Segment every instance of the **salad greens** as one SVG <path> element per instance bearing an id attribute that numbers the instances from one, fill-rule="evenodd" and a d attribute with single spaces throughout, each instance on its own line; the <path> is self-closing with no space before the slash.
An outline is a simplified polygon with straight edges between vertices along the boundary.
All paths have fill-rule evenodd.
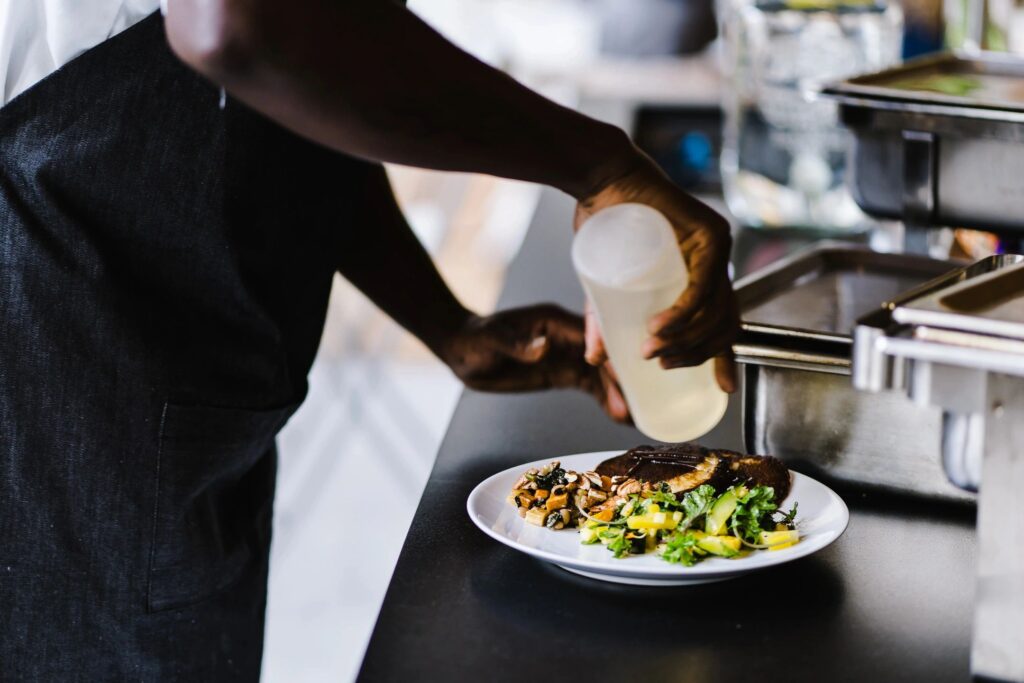
<path id="1" fill-rule="evenodd" d="M 796 504 L 787 512 L 778 511 L 773 488 L 766 486 L 733 486 L 720 493 L 707 484 L 683 494 L 681 498 L 662 485 L 659 489 L 629 495 L 617 508 L 614 516 L 609 522 L 589 521 L 581 527 L 581 542 L 585 544 L 603 544 L 618 558 L 660 549 L 660 555 L 665 561 L 691 566 L 709 556 L 736 557 L 748 553 L 750 548 L 782 549 L 799 542 L 799 533 L 796 529 Z"/>

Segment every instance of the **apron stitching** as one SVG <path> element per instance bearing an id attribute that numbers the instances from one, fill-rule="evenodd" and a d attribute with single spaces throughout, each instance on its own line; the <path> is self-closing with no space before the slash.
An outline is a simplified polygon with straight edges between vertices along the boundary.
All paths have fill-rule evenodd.
<path id="1" fill-rule="evenodd" d="M 159 498 L 163 445 L 164 441 L 163 436 L 168 409 L 168 405 L 165 401 L 160 419 L 158 443 L 156 462 L 156 471 L 154 491 L 153 515 L 151 529 L 151 546 L 146 578 L 146 590 L 147 598 L 146 603 L 147 611 L 151 611 L 153 585 L 153 570 L 155 559 L 159 513 Z"/>

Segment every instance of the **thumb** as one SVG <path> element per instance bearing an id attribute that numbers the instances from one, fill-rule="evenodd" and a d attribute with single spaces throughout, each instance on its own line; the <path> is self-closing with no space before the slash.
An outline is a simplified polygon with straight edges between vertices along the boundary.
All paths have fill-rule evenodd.
<path id="1" fill-rule="evenodd" d="M 585 307 L 585 352 L 584 356 L 587 363 L 593 366 L 601 366 L 608 358 L 600 328 L 597 319 L 595 310 L 588 298 Z"/>

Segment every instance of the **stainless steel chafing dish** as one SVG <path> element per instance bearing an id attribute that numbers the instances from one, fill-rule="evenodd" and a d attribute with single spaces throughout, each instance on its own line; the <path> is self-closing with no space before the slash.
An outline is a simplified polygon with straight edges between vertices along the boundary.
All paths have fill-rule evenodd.
<path id="1" fill-rule="evenodd" d="M 824 89 L 823 95 L 838 100 L 841 121 L 854 133 L 846 178 L 856 202 L 871 215 L 901 219 L 921 227 L 941 226 L 972 227 L 988 230 L 1024 230 L 1024 60 L 1007 55 L 982 53 L 975 55 L 947 54 L 915 60 L 882 72 L 855 77 Z"/>
<path id="2" fill-rule="evenodd" d="M 888 308 L 860 320 L 855 330 L 853 384 L 870 393 L 865 396 L 896 398 L 942 412 L 944 465 L 950 479 L 965 489 L 978 490 L 978 570 L 971 668 L 977 678 L 992 681 L 1024 681 L 1024 256 L 995 256 L 958 271 L 943 280 L 912 293 Z M 969 449 L 961 447 L 966 440 L 974 443 Z"/>
<path id="3" fill-rule="evenodd" d="M 955 268 L 955 264 L 917 256 L 875 253 L 867 249 L 825 242 L 785 259 L 735 283 L 743 317 L 743 333 L 735 349 L 743 374 L 744 439 L 748 452 L 771 453 L 804 470 L 832 479 L 944 500 L 970 502 L 974 495 L 952 485 L 943 473 L 941 453 L 942 412 L 933 407 L 919 406 L 897 395 L 869 395 L 856 391 L 851 382 L 853 347 L 852 331 L 857 319 L 908 291 Z"/>
<path id="4" fill-rule="evenodd" d="M 976 607 L 971 662 L 972 673 L 986 681 L 1024 682 L 1024 256 L 996 255 L 965 267 L 921 257 L 878 253 L 826 243 L 797 254 L 736 283 L 744 320 L 740 343 L 734 346 L 744 371 L 744 436 L 750 452 L 770 452 L 829 478 L 888 488 L 896 491 L 948 501 L 977 502 L 979 554 Z"/>
<path id="5" fill-rule="evenodd" d="M 737 355 L 744 364 L 744 424 L 746 444 L 751 451 L 772 452 L 832 477 L 950 501 L 977 501 L 979 557 L 971 669 L 977 679 L 1024 682 L 1024 256 L 1000 255 L 950 271 L 951 263 L 825 246 L 798 255 L 737 283 L 745 324 Z M 897 68 L 847 80 L 824 91 L 839 101 L 841 119 L 855 135 L 847 181 L 859 206 L 875 216 L 901 218 L 912 228 L 952 225 L 1002 231 L 1024 231 L 1024 60 L 984 54 L 978 56 L 946 55 L 914 61 Z"/>

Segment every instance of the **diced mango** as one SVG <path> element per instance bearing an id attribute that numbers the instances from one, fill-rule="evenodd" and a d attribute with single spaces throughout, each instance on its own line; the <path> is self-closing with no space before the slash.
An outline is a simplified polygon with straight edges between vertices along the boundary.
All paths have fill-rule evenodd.
<path id="1" fill-rule="evenodd" d="M 607 508 L 596 513 L 589 515 L 593 518 L 604 522 L 608 522 L 612 520 L 614 516 L 615 510 L 612 508 Z"/>
<path id="2" fill-rule="evenodd" d="M 771 550 L 778 550 L 786 547 L 790 547 L 799 541 L 800 537 L 798 531 L 785 529 L 771 532 L 761 532 L 759 539 L 761 544 L 769 546 Z"/>
<path id="3" fill-rule="evenodd" d="M 635 515 L 627 518 L 627 526 L 631 529 L 662 530 L 668 530 L 675 529 L 681 521 L 683 516 L 681 512 L 668 513 L 657 511 L 642 515 Z"/>
<path id="4" fill-rule="evenodd" d="M 560 509 L 567 506 L 568 493 L 562 493 L 557 495 L 553 495 L 547 498 L 546 503 L 546 509 L 549 511 Z"/>

